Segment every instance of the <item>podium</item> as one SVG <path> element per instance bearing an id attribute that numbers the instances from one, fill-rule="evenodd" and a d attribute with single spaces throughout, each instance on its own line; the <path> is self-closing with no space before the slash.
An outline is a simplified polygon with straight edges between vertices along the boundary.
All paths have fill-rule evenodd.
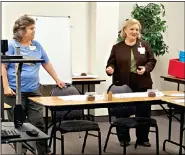
<path id="1" fill-rule="evenodd" d="M 16 105 L 21 104 L 21 73 L 22 65 L 25 63 L 35 63 L 44 62 L 44 60 L 40 59 L 38 59 L 26 56 L 19 56 L 21 55 L 13 56 L 6 56 L 2 55 L 1 58 L 1 62 L 4 63 L 16 63 L 16 87 L 17 85 L 16 90 Z M 1 116 L 3 122 L 4 119 L 4 95 L 5 94 L 1 95 Z M 22 152 L 22 145 L 20 142 L 16 147 L 17 152 L 19 152 L 18 154 Z M 3 91 L 2 85 L 1 83 L 1 88 Z M 1 81 L 2 83 L 2 79 L 1 77 Z M 14 119 L 14 123 L 15 125 L 15 121 Z"/>
<path id="2" fill-rule="evenodd" d="M 21 104 L 21 71 L 23 63 L 35 63 L 44 62 L 44 60 L 40 59 L 33 58 L 31 57 L 18 55 L 16 56 L 6 56 L 2 55 L 1 58 L 1 63 L 16 63 L 16 86 L 17 84 L 16 91 L 16 105 L 19 104 Z M 1 97 L 1 109 L 2 107 L 1 116 L 2 120 L 4 120 L 4 93 Z M 2 87 L 3 87 L 1 83 L 1 88 L 3 91 Z M 1 81 L 2 83 L 2 78 Z"/>

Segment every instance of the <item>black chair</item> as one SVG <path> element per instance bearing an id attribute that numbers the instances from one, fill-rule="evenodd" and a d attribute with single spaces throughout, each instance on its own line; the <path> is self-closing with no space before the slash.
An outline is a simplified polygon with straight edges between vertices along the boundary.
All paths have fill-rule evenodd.
<path id="1" fill-rule="evenodd" d="M 110 127 L 108 131 L 107 137 L 105 143 L 103 151 L 105 152 L 107 147 L 108 141 L 111 133 L 112 134 L 116 134 L 111 132 L 111 131 L 113 127 L 121 127 L 126 129 L 135 128 L 142 125 L 147 125 L 150 127 L 154 127 L 155 129 L 155 131 L 149 131 L 152 132 L 156 132 L 156 154 L 159 154 L 159 139 L 157 122 L 155 119 L 151 118 L 134 117 L 122 118 L 118 118 L 114 120 L 112 120 L 112 117 L 115 116 L 119 109 L 123 110 L 123 112 L 126 111 L 130 111 L 130 115 L 134 114 L 135 110 L 135 107 L 133 107 L 125 106 L 125 110 L 124 107 L 112 108 L 108 108 L 109 117 Z M 113 84 L 109 87 L 108 92 L 110 91 L 114 94 L 125 93 L 129 93 L 133 91 L 126 85 L 121 86 L 117 86 Z M 124 141 L 123 152 L 123 154 L 126 154 L 126 141 Z M 138 143 L 136 140 L 135 148 L 137 148 Z"/>
<path id="2" fill-rule="evenodd" d="M 61 140 L 61 154 L 64 155 L 64 134 L 71 132 L 80 132 L 84 131 L 86 132 L 85 135 L 82 150 L 82 152 L 83 154 L 85 149 L 87 137 L 89 135 L 96 137 L 98 137 L 99 155 L 101 155 L 101 134 L 99 126 L 96 122 L 91 121 L 87 120 L 84 120 L 84 116 L 83 109 L 79 109 L 81 110 L 75 110 L 61 111 L 57 111 L 56 114 L 57 119 L 56 124 L 56 129 L 52 128 L 50 141 L 49 145 L 51 148 L 52 139 L 54 132 L 60 131 L 61 135 L 61 138 L 55 138 Z M 65 88 L 62 88 L 56 87 L 52 90 L 51 95 L 54 96 L 62 96 L 73 95 L 77 95 L 81 94 L 79 92 L 74 86 L 70 85 Z M 89 131 L 96 131 L 98 132 L 98 136 L 93 134 L 90 134 Z"/>

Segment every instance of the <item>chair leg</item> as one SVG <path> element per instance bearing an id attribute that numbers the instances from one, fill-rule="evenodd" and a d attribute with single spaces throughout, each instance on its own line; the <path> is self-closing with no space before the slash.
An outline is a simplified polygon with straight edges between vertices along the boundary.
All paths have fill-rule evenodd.
<path id="1" fill-rule="evenodd" d="M 61 132 L 61 155 L 64 155 L 64 136 Z"/>
<path id="2" fill-rule="evenodd" d="M 88 135 L 88 131 L 86 131 L 83 144 L 82 150 L 82 154 L 83 154 L 85 149 L 87 137 Z"/>
<path id="3" fill-rule="evenodd" d="M 109 139 L 111 132 L 113 126 L 111 125 L 109 128 L 109 129 L 105 143 L 103 151 L 106 152 L 106 150 Z"/>
<path id="4" fill-rule="evenodd" d="M 156 154 L 158 155 L 159 153 L 159 137 L 158 126 L 157 125 L 155 126 L 156 130 Z"/>
<path id="5" fill-rule="evenodd" d="M 126 141 L 124 141 L 123 154 L 126 155 Z"/>
<path id="6" fill-rule="evenodd" d="M 167 145 L 165 145 L 168 140 L 164 140 L 163 145 L 163 151 L 167 150 L 166 149 L 165 146 Z"/>
<path id="7" fill-rule="evenodd" d="M 49 146 L 51 149 L 52 139 L 54 132 L 54 128 L 52 128 L 52 129 L 49 142 Z"/>
<path id="8" fill-rule="evenodd" d="M 101 133 L 102 132 L 98 131 L 98 139 L 99 151 L 99 155 L 102 155 L 101 146 Z"/>
<path id="9" fill-rule="evenodd" d="M 138 141 L 137 139 L 134 147 L 136 149 L 138 145 Z"/>

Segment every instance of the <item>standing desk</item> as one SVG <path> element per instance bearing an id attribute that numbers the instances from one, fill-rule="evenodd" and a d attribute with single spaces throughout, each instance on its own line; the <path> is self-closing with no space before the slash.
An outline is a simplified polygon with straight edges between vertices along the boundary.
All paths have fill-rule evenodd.
<path id="1" fill-rule="evenodd" d="M 16 128 L 16 131 L 22 136 L 18 138 L 1 139 L 1 144 L 15 143 L 13 142 L 15 142 L 17 146 L 16 154 L 20 155 L 21 153 L 22 155 L 22 143 L 25 142 L 35 141 L 44 140 L 48 140 L 50 137 L 40 130 L 31 124 L 29 123 L 24 123 L 22 127 L 20 128 Z M 1 123 L 2 129 L 3 129 L 12 130 L 10 129 L 15 129 L 14 124 L 13 122 L 3 122 Z M 39 135 L 36 137 L 31 137 L 28 135 L 26 133 L 27 130 L 32 130 L 30 129 L 34 129 L 39 132 Z"/>
<path id="2" fill-rule="evenodd" d="M 13 56 L 13 59 L 10 55 L 10 59 L 8 56 L 4 56 L 7 57 L 3 59 L 2 57 L 1 62 L 2 63 L 15 63 L 16 65 L 16 86 L 17 84 L 16 91 L 16 104 L 21 104 L 21 90 L 20 92 L 21 88 L 21 72 L 23 63 L 39 63 L 45 61 L 41 59 L 38 59 L 26 56 L 21 56 L 19 54 L 17 58 Z M 1 95 L 3 103 L 0 103 L 4 105 L 4 95 Z M 20 48 L 17 48 L 17 54 L 20 53 Z M 4 112 L 3 110 L 2 119 L 3 121 L 4 119 Z M 1 84 L 1 88 L 3 87 Z"/>
<path id="3" fill-rule="evenodd" d="M 20 49 L 18 46 L 16 49 L 16 54 L 17 54 L 19 55 L 11 56 L 1 56 L 2 59 L 1 60 L 2 63 L 15 63 L 16 69 L 16 74 L 15 72 L 16 76 L 16 104 L 21 104 L 21 75 L 22 65 L 25 63 L 40 63 L 44 61 L 44 60 L 31 57 L 27 56 L 21 56 L 20 53 Z M 22 146 L 20 142 L 16 147 L 17 147 L 18 152 L 21 153 L 22 151 Z M 2 99 L 1 101 L 4 109 L 4 95 L 2 95 Z M 2 120 L 4 120 L 4 111 L 3 109 L 2 116 Z M 2 84 L 1 87 L 2 89 Z"/>
<path id="4" fill-rule="evenodd" d="M 53 116 L 52 123 L 55 129 L 56 125 L 56 111 L 67 110 L 72 110 L 84 108 L 85 109 L 99 108 L 103 108 L 114 107 L 123 105 L 127 106 L 130 105 L 130 106 L 138 104 L 143 104 L 143 102 L 146 102 L 146 104 L 156 105 L 159 104 L 166 104 L 165 102 L 161 102 L 161 99 L 169 98 L 169 96 L 159 97 L 147 97 L 123 98 L 113 98 L 113 100 L 111 101 L 101 100 L 89 101 L 83 100 L 85 101 L 65 101 L 61 99 L 56 96 L 51 96 L 47 97 L 29 97 L 30 100 L 34 101 L 34 102 L 44 106 L 45 107 L 46 121 L 46 133 L 48 133 L 48 109 L 49 109 L 53 112 Z M 53 153 L 56 154 L 56 133 L 54 134 L 53 149 Z M 166 91 L 162 92 L 166 95 L 169 95 L 173 93 L 180 93 L 177 91 Z"/>

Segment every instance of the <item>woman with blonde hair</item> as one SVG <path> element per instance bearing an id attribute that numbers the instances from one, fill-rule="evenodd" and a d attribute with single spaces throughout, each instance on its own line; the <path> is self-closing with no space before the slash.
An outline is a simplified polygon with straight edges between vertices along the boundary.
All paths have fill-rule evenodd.
<path id="1" fill-rule="evenodd" d="M 156 60 L 152 51 L 150 44 L 142 39 L 141 38 L 141 25 L 139 21 L 135 19 L 127 19 L 124 24 L 121 32 L 121 36 L 123 40 L 112 47 L 111 53 L 109 58 L 107 62 L 106 71 L 107 75 L 113 76 L 113 83 L 119 83 L 119 85 L 127 85 L 131 88 L 133 92 L 144 92 L 148 90 L 146 89 L 151 89 L 153 84 L 150 73 L 154 69 L 156 62 Z M 148 137 L 149 131 L 149 127 L 144 126 L 136 128 L 136 133 L 138 144 L 148 147 L 152 146 L 150 145 Z M 149 118 L 151 115 L 151 105 L 147 104 L 141 104 L 136 107 L 136 117 L 144 117 Z M 121 145 L 124 138 L 129 144 L 130 140 L 129 131 L 124 131 L 120 128 L 117 128 L 118 138 Z"/>

